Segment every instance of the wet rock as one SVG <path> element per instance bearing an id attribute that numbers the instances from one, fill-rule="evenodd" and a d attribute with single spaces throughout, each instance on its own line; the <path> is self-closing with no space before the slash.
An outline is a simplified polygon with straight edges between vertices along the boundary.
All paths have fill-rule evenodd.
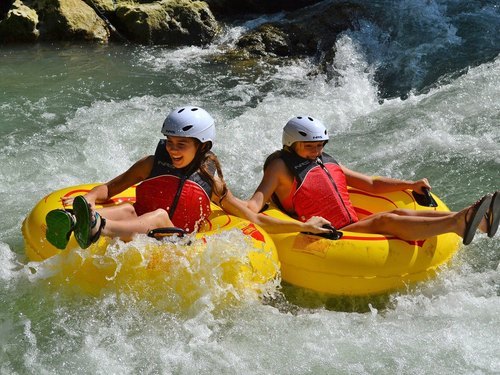
<path id="1" fill-rule="evenodd" d="M 2 20 L 4 19 L 11 8 L 14 2 L 14 0 L 5 0 L 1 2 L 0 3 L 0 20 Z"/>
<path id="2" fill-rule="evenodd" d="M 110 36 L 110 32 L 106 24 L 96 13 L 91 7 L 81 0 L 47 0 L 39 4 L 41 7 L 40 11 L 43 17 L 43 26 L 41 29 L 43 39 L 56 40 L 78 40 L 107 42 Z"/>
<path id="3" fill-rule="evenodd" d="M 4 18 L 0 20 L 0 41 L 4 43 L 15 42 L 32 42 L 37 40 L 40 34 L 37 28 L 39 21 L 38 15 L 35 10 L 24 5 L 20 0 L 16 0 L 11 5 L 8 11 L 4 13 Z"/>
<path id="4" fill-rule="evenodd" d="M 261 14 L 295 10 L 320 2 L 322 0 L 205 0 L 208 4 L 214 13 L 224 15 L 241 15 L 247 13 L 254 13 Z"/>
<path id="5" fill-rule="evenodd" d="M 236 44 L 237 49 L 243 50 L 238 53 L 243 56 L 267 56 L 286 56 L 290 57 L 297 56 L 331 56 L 330 51 L 334 46 L 339 33 L 357 27 L 356 21 L 361 15 L 361 10 L 358 6 L 347 3 L 340 4 L 333 1 L 325 1 L 320 4 L 307 8 L 307 13 L 301 10 L 289 13 L 281 21 L 264 24 L 242 36 Z"/>
<path id="6" fill-rule="evenodd" d="M 129 0 L 82 0 L 93 9 L 96 13 L 105 23 L 110 32 L 110 41 L 128 42 L 128 40 L 116 27 L 117 22 L 116 11 L 119 2 L 129 4 Z"/>
<path id="7" fill-rule="evenodd" d="M 219 31 L 219 25 L 205 2 L 184 0 L 163 0 L 165 1 L 141 4 L 123 4 L 118 6 L 116 11 L 117 25 L 131 41 L 146 44 L 158 44 L 171 46 L 188 45 L 202 45 L 210 43 Z"/>
<path id="8" fill-rule="evenodd" d="M 236 46 L 247 52 L 246 56 L 256 55 L 265 56 L 270 54 L 278 56 L 287 56 L 291 54 L 291 49 L 292 47 L 291 42 L 287 34 L 280 28 L 270 24 L 266 24 L 240 38 Z"/>
<path id="9" fill-rule="evenodd" d="M 106 17 L 111 16 L 113 15 L 116 9 L 117 3 L 121 1 L 119 0 L 84 0 L 86 4 L 98 12 L 102 12 Z"/>
<path id="10" fill-rule="evenodd" d="M 267 57 L 272 59 L 285 57 L 318 56 L 318 62 L 332 58 L 334 45 L 339 33 L 356 27 L 356 19 L 362 15 L 359 6 L 336 0 L 237 0 L 208 0 L 204 1 L 192 0 L 16 0 L 13 5 L 11 0 L 3 0 L 0 10 L 0 41 L 66 40 L 107 42 L 117 36 L 117 40 L 134 42 L 144 44 L 159 44 L 172 47 L 184 45 L 204 45 L 212 42 L 220 30 L 220 26 L 213 15 L 209 6 L 221 12 L 225 12 L 225 16 L 242 12 L 270 12 L 296 9 L 292 11 L 279 13 L 281 20 L 264 24 L 242 36 L 237 42 L 235 47 L 228 47 L 227 58 L 246 59 L 256 60 Z"/>

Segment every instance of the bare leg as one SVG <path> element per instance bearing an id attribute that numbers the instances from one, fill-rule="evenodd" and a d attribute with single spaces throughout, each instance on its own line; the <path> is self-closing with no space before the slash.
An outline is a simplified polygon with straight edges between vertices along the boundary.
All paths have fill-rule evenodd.
<path id="1" fill-rule="evenodd" d="M 163 227 L 172 227 L 174 226 L 165 210 L 160 209 L 138 216 L 136 216 L 127 220 L 122 219 L 120 220 L 114 220 L 106 217 L 106 224 L 102 232 L 103 235 L 111 237 L 120 237 L 122 240 L 127 241 L 131 240 L 134 234 L 142 233 L 146 235 L 150 230 Z"/>
<path id="2" fill-rule="evenodd" d="M 448 213 L 445 215 L 435 215 L 425 216 L 420 214 L 412 215 L 405 209 L 403 215 L 401 210 L 397 210 L 379 213 L 367 217 L 356 223 L 346 226 L 341 230 L 366 233 L 377 233 L 387 235 L 392 235 L 407 240 L 419 240 L 445 233 L 453 232 L 462 237 L 465 230 L 465 220 L 470 208 L 467 208 L 457 213 Z M 480 224 L 479 229 L 484 232 L 486 231 L 486 219 L 483 219 Z M 431 211 L 419 211 L 430 213 Z"/>
<path id="3" fill-rule="evenodd" d="M 100 215 L 108 220 L 130 220 L 138 217 L 136 213 L 133 205 L 128 203 L 124 203 L 126 204 L 121 204 L 116 206 L 104 207 L 96 210 Z"/>
<path id="4" fill-rule="evenodd" d="M 420 211 L 408 209 L 393 209 L 395 210 L 387 211 L 393 213 L 400 216 L 407 216 L 430 217 L 442 217 L 451 216 L 457 213 L 455 212 L 445 211 L 423 210 Z"/>

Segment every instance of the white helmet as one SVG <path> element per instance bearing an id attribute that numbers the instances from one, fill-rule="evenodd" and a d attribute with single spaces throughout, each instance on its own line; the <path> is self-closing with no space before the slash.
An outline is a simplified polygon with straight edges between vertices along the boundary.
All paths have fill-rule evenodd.
<path id="1" fill-rule="evenodd" d="M 170 112 L 164 121 L 161 131 L 165 136 L 175 136 L 196 138 L 203 143 L 208 142 L 214 143 L 215 135 L 215 122 L 211 115 L 202 108 L 193 106 L 184 106 L 176 108 Z"/>
<path id="2" fill-rule="evenodd" d="M 291 146 L 294 142 L 303 141 L 325 141 L 327 142 L 329 138 L 326 127 L 320 121 L 309 116 L 298 116 L 289 120 L 283 129 L 282 142 L 284 146 Z"/>

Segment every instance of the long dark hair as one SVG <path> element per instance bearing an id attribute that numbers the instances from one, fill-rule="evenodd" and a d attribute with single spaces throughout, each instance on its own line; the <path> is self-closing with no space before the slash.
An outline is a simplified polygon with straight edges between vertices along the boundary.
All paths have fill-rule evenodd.
<path id="1" fill-rule="evenodd" d="M 201 176 L 208 181 L 211 186 L 212 190 L 221 200 L 226 195 L 228 190 L 225 182 L 220 163 L 216 155 L 212 152 L 210 152 L 211 142 L 202 143 L 198 139 L 194 138 L 194 139 L 197 144 L 197 151 L 194 159 L 189 169 L 190 173 L 199 170 Z M 214 166 L 218 177 L 222 183 L 222 185 L 217 184 L 215 180 L 215 175 L 213 170 Z"/>
<path id="2" fill-rule="evenodd" d="M 288 151 L 288 147 L 286 146 L 284 146 L 283 149 L 275 151 L 270 155 L 267 157 L 265 162 L 264 163 L 264 168 L 263 166 L 264 171 L 266 170 L 269 165 L 272 161 L 280 158 L 284 150 L 286 150 Z M 284 148 L 286 147 L 286 149 Z"/>

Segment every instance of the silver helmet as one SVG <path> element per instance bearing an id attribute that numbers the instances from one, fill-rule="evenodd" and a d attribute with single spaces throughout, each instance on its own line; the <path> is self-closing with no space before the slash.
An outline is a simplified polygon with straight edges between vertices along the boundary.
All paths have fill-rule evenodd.
<path id="1" fill-rule="evenodd" d="M 283 129 L 282 142 L 284 146 L 291 146 L 294 142 L 303 141 L 307 142 L 312 141 L 328 141 L 329 138 L 327 130 L 321 121 L 309 116 L 298 116 L 289 120 Z"/>
<path id="2" fill-rule="evenodd" d="M 209 113 L 200 107 L 192 106 L 184 106 L 176 108 L 170 112 L 164 121 L 161 131 L 165 136 L 175 136 L 197 138 L 201 143 L 209 142 L 213 143 L 215 136 L 215 121 Z"/>

